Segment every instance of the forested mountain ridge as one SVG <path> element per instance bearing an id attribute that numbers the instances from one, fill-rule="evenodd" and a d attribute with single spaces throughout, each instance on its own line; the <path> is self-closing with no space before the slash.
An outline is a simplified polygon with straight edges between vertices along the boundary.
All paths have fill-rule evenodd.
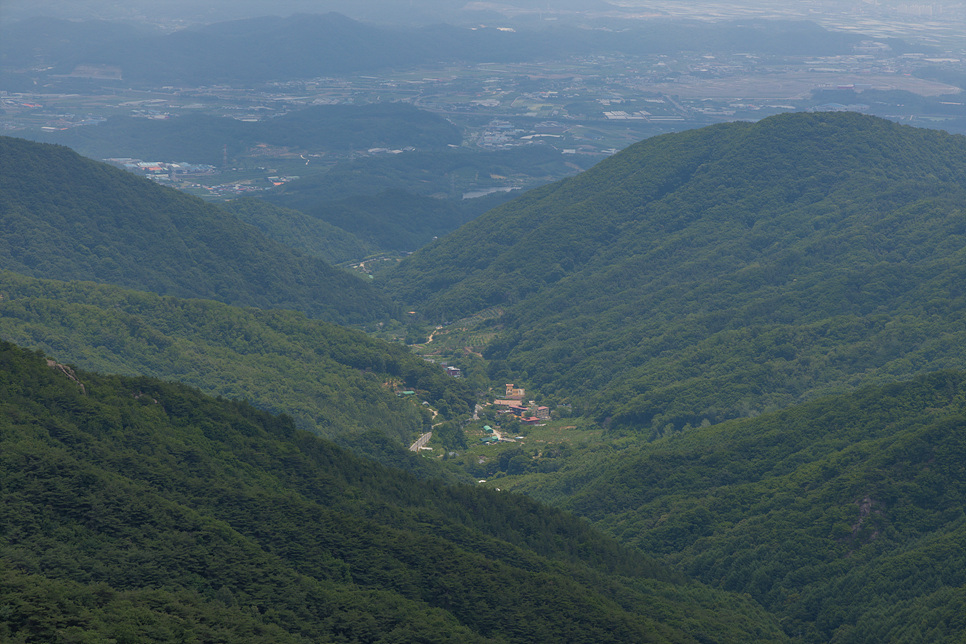
<path id="1" fill-rule="evenodd" d="M 554 477 L 537 477 L 514 488 L 508 479 L 500 485 L 534 494 L 588 518 L 626 544 L 634 545 L 716 587 L 750 594 L 780 619 L 786 632 L 806 642 L 962 642 L 966 625 L 966 372 L 933 373 L 905 383 L 863 388 L 850 394 L 825 398 L 781 412 L 691 430 L 600 457 L 594 464 L 576 463 Z"/>
<path id="2" fill-rule="evenodd" d="M 298 312 L 239 308 L 211 301 L 165 297 L 108 285 L 36 279 L 0 270 L 0 338 L 87 370 L 131 376 L 141 375 L 182 382 L 210 395 L 246 400 L 265 411 L 290 415 L 299 427 L 364 451 L 373 434 L 378 435 L 402 448 L 430 426 L 430 413 L 414 400 L 397 397 L 397 391 L 413 390 L 448 420 L 470 413 L 476 398 L 464 381 L 448 377 L 440 366 L 426 362 L 403 347 L 378 340 L 360 332 L 309 318 Z"/>
<path id="3" fill-rule="evenodd" d="M 404 473 L 356 459 L 311 434 L 297 431 L 288 418 L 271 416 L 244 403 L 209 399 L 185 387 L 146 378 L 125 378 L 76 372 L 6 343 L 0 343 L 0 594 L 4 608 L 0 639 L 29 642 L 77 641 L 164 642 L 179 640 L 258 642 L 343 641 L 402 642 L 613 642 L 786 641 L 773 621 L 751 601 L 688 582 L 633 550 L 623 549 L 584 523 L 523 498 L 480 489 L 420 482 Z"/>
<path id="4" fill-rule="evenodd" d="M 908 127 L 853 113 L 786 114 L 753 123 L 734 123 L 647 139 L 573 178 L 531 192 L 488 213 L 408 258 L 386 281 L 388 290 L 432 319 L 454 319 L 495 305 L 505 308 L 500 334 L 487 351 L 494 374 L 529 383 L 546 395 L 569 399 L 616 427 L 645 428 L 652 434 L 774 408 L 867 381 L 885 381 L 963 364 L 966 246 L 966 137 Z"/>
<path id="5" fill-rule="evenodd" d="M 213 205 L 107 165 L 86 159 L 66 148 L 0 136 L 0 214 L 5 224 L 0 232 L 0 267 L 36 277 L 70 280 L 90 280 L 171 295 L 214 299 L 236 305 L 300 310 L 312 316 L 342 322 L 387 318 L 393 308 L 389 301 L 361 280 L 272 240 Z"/>

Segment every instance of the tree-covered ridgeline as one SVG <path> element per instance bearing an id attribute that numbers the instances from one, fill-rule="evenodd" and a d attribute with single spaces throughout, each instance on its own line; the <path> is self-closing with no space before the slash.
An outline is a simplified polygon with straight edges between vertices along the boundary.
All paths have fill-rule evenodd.
<path id="1" fill-rule="evenodd" d="M 222 208 L 236 216 L 245 223 L 257 228 L 268 237 L 307 255 L 335 264 L 359 260 L 373 254 L 379 250 L 353 234 L 328 222 L 300 211 L 275 205 L 254 197 L 245 197 L 217 204 Z"/>
<path id="2" fill-rule="evenodd" d="M 386 278 L 387 291 L 433 320 L 451 320 L 497 305 L 506 311 L 494 328 L 499 333 L 486 352 L 494 376 L 527 383 L 544 395 L 567 401 L 615 429 L 643 429 L 648 436 L 778 408 L 866 382 L 884 382 L 938 369 L 962 367 L 966 227 L 966 137 L 902 126 L 881 119 L 846 113 L 785 114 L 755 123 L 733 123 L 647 139 L 573 178 L 535 190 L 488 213 L 410 257 Z"/>
<path id="3" fill-rule="evenodd" d="M 183 382 L 212 395 L 247 400 L 266 411 L 289 414 L 299 427 L 339 441 L 362 440 L 364 434 L 375 432 L 407 447 L 416 435 L 428 429 L 431 415 L 417 402 L 427 400 L 447 419 L 469 414 L 476 400 L 464 381 L 448 377 L 439 366 L 427 363 L 401 346 L 377 340 L 361 332 L 305 317 L 297 312 L 238 308 L 212 301 L 181 299 L 97 284 L 36 279 L 0 271 L 0 337 L 86 369 L 129 375 L 144 375 Z M 399 390 L 415 390 L 419 399 L 403 399 L 396 395 Z"/>
<path id="4" fill-rule="evenodd" d="M 127 378 L 76 371 L 4 342 L 0 346 L 0 590 L 3 609 L 0 636 L 9 641 L 201 641 L 526 642 L 541 641 L 608 642 L 786 641 L 774 622 L 751 601 L 689 582 L 595 531 L 585 523 L 522 497 L 469 487 L 447 487 L 360 460 L 313 435 L 297 430 L 289 418 L 268 415 L 245 403 L 212 399 L 185 387 L 148 378 Z"/>
<path id="5" fill-rule="evenodd" d="M 358 322 L 386 318 L 394 307 L 367 283 L 316 258 L 305 256 L 273 240 L 217 207 L 110 166 L 86 159 L 65 147 L 41 144 L 0 136 L 0 215 L 5 223 L 0 233 L 0 268 L 42 278 L 98 281 L 167 295 L 213 299 L 240 306 L 300 310 L 311 316 L 342 322 Z"/>
<path id="6" fill-rule="evenodd" d="M 897 384 L 862 388 L 851 394 L 829 397 L 780 412 L 691 430 L 607 454 L 603 450 L 582 460 L 574 458 L 554 477 L 532 477 L 513 487 L 585 516 L 625 544 L 635 546 L 717 588 L 751 595 L 780 620 L 786 633 L 805 642 L 962 641 L 966 625 L 966 372 L 948 370 Z"/>

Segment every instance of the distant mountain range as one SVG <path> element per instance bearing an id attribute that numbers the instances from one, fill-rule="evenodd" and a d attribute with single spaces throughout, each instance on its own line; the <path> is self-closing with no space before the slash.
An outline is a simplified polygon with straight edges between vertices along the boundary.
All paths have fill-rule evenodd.
<path id="1" fill-rule="evenodd" d="M 645 54 L 702 51 L 813 55 L 848 54 L 862 35 L 828 31 L 810 22 L 756 21 L 709 23 L 698 21 L 651 21 L 615 29 L 582 27 L 555 23 L 505 32 L 493 26 L 468 28 L 439 24 L 421 27 L 389 28 L 356 21 L 335 13 L 245 19 L 188 28 L 168 34 L 145 35 L 142 28 L 35 18 L 6 26 L 0 51 L 6 71 L 18 71 L 30 79 L 71 73 L 78 65 L 107 65 L 120 67 L 125 83 L 205 85 L 221 83 L 245 84 L 410 67 L 444 61 L 473 63 L 523 61 L 600 53 Z"/>
<path id="2" fill-rule="evenodd" d="M 504 311 L 495 338 L 485 351 L 494 377 L 527 382 L 548 397 L 572 403 L 608 426 L 652 435 L 760 412 L 868 382 L 884 382 L 942 368 L 963 366 L 966 245 L 966 137 L 916 129 L 852 113 L 815 113 L 775 116 L 754 124 L 734 123 L 647 139 L 573 178 L 532 191 L 488 213 L 406 259 L 384 284 L 393 297 L 436 321 L 454 320 L 494 306 Z"/>
<path id="3" fill-rule="evenodd" d="M 443 23 L 476 25 L 482 20 L 518 21 L 529 17 L 558 19 L 573 16 L 585 16 L 593 12 L 619 13 L 619 8 L 604 0 L 514 0 L 498 3 L 467 3 L 462 0 L 403 0 L 399 1 L 373 0 L 278 0 L 269 6 L 258 0 L 210 0 L 203 5 L 189 0 L 171 0 L 161 3 L 144 0 L 132 0 L 123 4 L 106 5 L 96 0 L 36 0 L 29 3 L 12 1 L 3 16 L 10 20 L 32 17 L 56 17 L 71 20 L 85 20 L 95 17 L 105 20 L 140 21 L 151 24 L 166 22 L 201 24 L 244 18 L 254 18 L 266 15 L 284 16 L 309 12 L 338 12 L 356 19 L 381 24 L 414 26 Z"/>

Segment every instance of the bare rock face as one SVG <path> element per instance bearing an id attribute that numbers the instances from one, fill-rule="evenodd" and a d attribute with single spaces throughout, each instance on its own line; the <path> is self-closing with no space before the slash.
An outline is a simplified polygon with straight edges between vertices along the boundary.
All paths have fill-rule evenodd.
<path id="1" fill-rule="evenodd" d="M 49 367 L 64 374 L 68 378 L 76 383 L 80 388 L 82 393 L 86 396 L 86 390 L 85 386 L 77 377 L 73 369 L 66 365 L 58 363 L 53 360 L 48 358 L 46 361 L 48 366 Z"/>

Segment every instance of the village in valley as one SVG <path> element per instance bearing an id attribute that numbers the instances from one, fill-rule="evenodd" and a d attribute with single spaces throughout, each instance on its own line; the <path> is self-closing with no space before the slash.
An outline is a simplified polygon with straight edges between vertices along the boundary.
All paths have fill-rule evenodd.
<path id="1" fill-rule="evenodd" d="M 513 383 L 507 383 L 504 398 L 494 400 L 491 405 L 497 409 L 498 416 L 510 414 L 518 419 L 521 424 L 528 425 L 538 425 L 550 419 L 550 411 L 548 407 L 538 405 L 533 399 L 524 404 L 525 392 L 524 388 L 517 388 Z M 499 431 L 485 424 L 483 430 L 485 435 L 480 439 L 480 443 L 487 444 L 504 441 L 509 442 L 515 442 L 523 437 L 508 438 Z"/>
<path id="2" fill-rule="evenodd" d="M 407 397 L 432 412 L 432 427 L 410 446 L 410 450 L 428 458 L 460 461 L 463 470 L 477 478 L 480 484 L 499 484 L 494 482 L 525 471 L 553 471 L 563 462 L 563 458 L 575 448 L 580 449 L 600 441 L 602 431 L 600 427 L 574 415 L 570 403 L 564 400 L 545 402 L 528 397 L 526 389 L 515 383 L 492 385 L 485 373 L 484 361 L 475 348 L 493 333 L 485 328 L 500 312 L 489 311 L 468 319 L 436 327 L 424 343 L 413 345 L 411 349 L 428 361 L 436 364 L 451 377 L 467 379 L 478 392 L 479 398 L 472 417 L 456 422 L 442 422 L 433 409 L 413 390 L 397 391 L 398 396 Z"/>

